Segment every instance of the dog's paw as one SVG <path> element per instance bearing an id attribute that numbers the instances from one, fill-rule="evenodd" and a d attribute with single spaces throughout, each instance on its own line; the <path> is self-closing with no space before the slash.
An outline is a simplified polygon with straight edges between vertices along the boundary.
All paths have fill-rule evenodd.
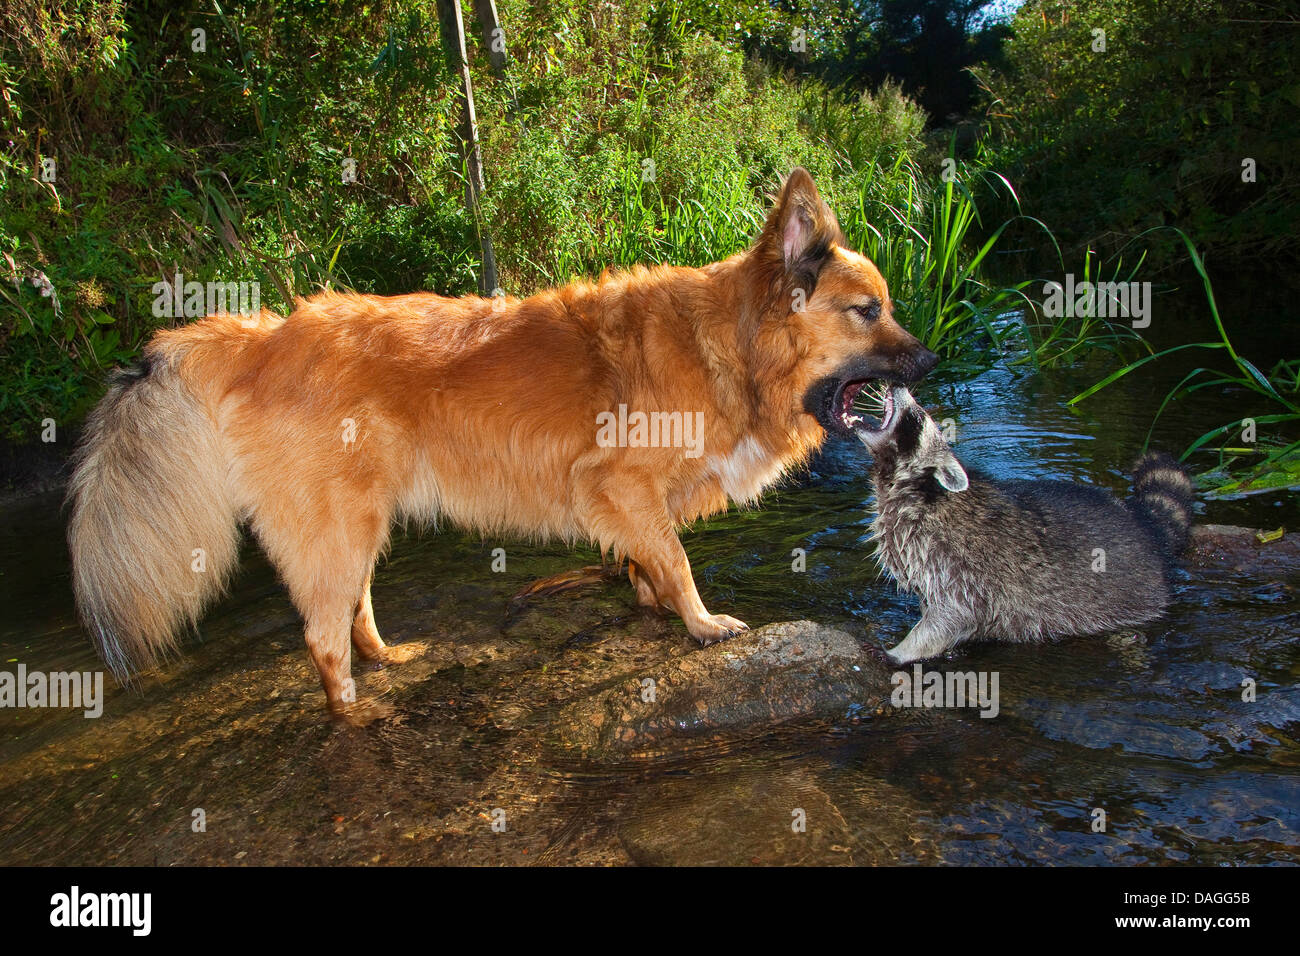
<path id="1" fill-rule="evenodd" d="M 707 646 L 734 636 L 749 629 L 748 625 L 741 621 L 727 615 L 709 615 L 709 616 L 689 626 L 690 633 L 703 645 Z"/>
<path id="2" fill-rule="evenodd" d="M 428 643 L 415 641 L 414 642 L 392 645 L 386 645 L 379 653 L 376 659 L 381 665 L 396 665 L 408 662 L 428 652 Z"/>
<path id="3" fill-rule="evenodd" d="M 391 718 L 397 713 L 396 708 L 385 699 L 373 698 L 363 698 L 354 702 L 330 706 L 329 710 L 334 721 L 341 726 L 356 728 L 363 728 L 373 723 Z"/>

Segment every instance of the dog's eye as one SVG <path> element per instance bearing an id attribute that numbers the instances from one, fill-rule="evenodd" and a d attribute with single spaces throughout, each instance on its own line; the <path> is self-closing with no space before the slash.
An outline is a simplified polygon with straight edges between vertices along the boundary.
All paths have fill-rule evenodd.
<path id="1" fill-rule="evenodd" d="M 874 322 L 880 317 L 880 307 L 879 303 L 873 302 L 868 304 L 851 306 L 850 310 L 855 316 L 865 322 Z"/>

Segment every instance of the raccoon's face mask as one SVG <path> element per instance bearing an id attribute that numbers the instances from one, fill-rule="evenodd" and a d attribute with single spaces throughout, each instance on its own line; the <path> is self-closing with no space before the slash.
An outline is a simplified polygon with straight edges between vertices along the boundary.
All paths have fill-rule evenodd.
<path id="1" fill-rule="evenodd" d="M 961 492 L 968 488 L 969 480 L 964 468 L 953 453 L 935 423 L 904 386 L 894 384 L 874 396 L 879 404 L 879 425 L 865 416 L 854 430 L 876 460 L 878 466 L 887 466 L 897 479 L 920 477 L 930 471 L 939 485 L 949 492 Z"/>

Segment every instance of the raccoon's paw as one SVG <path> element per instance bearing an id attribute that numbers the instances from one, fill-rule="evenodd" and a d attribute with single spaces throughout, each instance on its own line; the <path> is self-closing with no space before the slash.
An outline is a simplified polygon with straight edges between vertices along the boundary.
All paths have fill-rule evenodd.
<path id="1" fill-rule="evenodd" d="M 905 665 L 917 660 L 925 659 L 910 656 L 906 653 L 899 653 L 897 646 L 896 648 L 882 651 L 882 655 L 886 662 L 892 665 L 899 666 Z"/>
<path id="2" fill-rule="evenodd" d="M 926 634 L 917 635 L 915 631 L 908 638 L 884 652 L 889 661 L 896 665 L 903 665 L 931 660 L 943 657 L 956 642 L 951 642 Z"/>
<path id="3" fill-rule="evenodd" d="M 864 649 L 865 655 L 876 663 L 886 667 L 893 667 L 900 663 L 892 657 L 889 651 L 877 645 L 869 644 Z"/>
<path id="4" fill-rule="evenodd" d="M 727 615 L 710 615 L 687 625 L 688 629 L 692 635 L 701 645 L 706 646 L 731 637 L 749 629 L 748 625 L 741 621 Z"/>

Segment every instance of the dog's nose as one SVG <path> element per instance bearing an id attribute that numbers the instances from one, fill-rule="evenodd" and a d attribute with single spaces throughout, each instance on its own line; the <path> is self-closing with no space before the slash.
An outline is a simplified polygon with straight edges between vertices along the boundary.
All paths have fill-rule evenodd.
<path id="1" fill-rule="evenodd" d="M 918 345 L 917 349 L 904 353 L 897 362 L 897 374 L 898 380 L 907 383 L 913 383 L 922 379 L 935 367 L 939 358 L 937 354 L 922 346 Z"/>
<path id="2" fill-rule="evenodd" d="M 934 352 L 928 349 L 922 348 L 917 360 L 917 368 L 918 366 L 917 379 L 922 378 L 930 372 L 937 364 L 939 360 L 939 356 Z"/>

